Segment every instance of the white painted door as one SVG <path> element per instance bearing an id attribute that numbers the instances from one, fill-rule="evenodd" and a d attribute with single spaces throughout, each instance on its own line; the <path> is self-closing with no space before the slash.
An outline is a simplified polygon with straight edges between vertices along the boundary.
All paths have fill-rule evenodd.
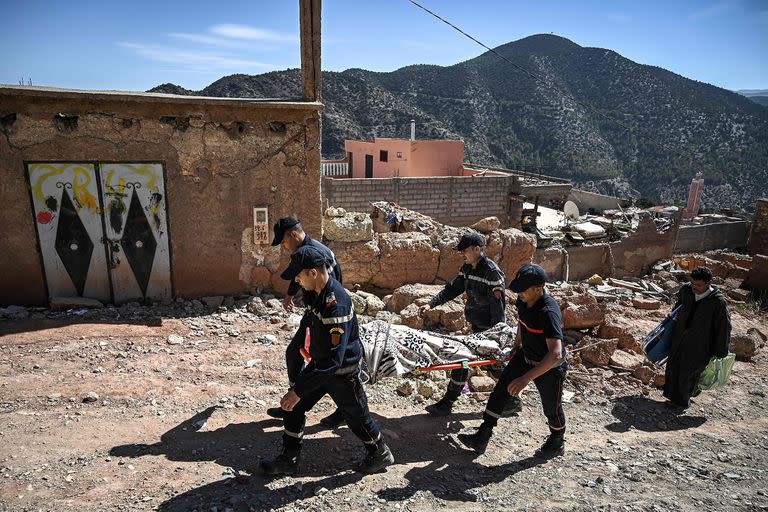
<path id="1" fill-rule="evenodd" d="M 119 303 L 146 298 L 157 299 L 171 298 L 170 263 L 163 170 L 162 164 L 154 163 L 114 163 L 99 165 L 103 196 L 105 230 L 114 301 Z"/>
<path id="2" fill-rule="evenodd" d="M 111 301 L 105 249 L 103 243 L 103 228 L 96 173 L 94 164 L 76 163 L 38 163 L 27 166 L 36 227 L 42 256 L 45 275 L 50 297 L 67 297 L 82 296 L 106 302 Z"/>

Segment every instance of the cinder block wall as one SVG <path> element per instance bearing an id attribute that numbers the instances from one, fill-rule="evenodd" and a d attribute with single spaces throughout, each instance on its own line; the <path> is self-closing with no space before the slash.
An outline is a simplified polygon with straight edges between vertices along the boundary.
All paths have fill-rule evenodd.
<path id="1" fill-rule="evenodd" d="M 486 177 L 438 177 L 416 178 L 362 179 L 334 179 L 326 178 L 322 180 L 322 196 L 324 205 L 342 207 L 351 211 L 369 212 L 371 208 L 370 203 L 377 201 L 390 201 L 432 217 L 440 222 L 451 225 L 467 225 L 489 216 L 497 216 L 504 226 L 508 226 L 509 197 L 517 178 L 510 176 L 488 176 Z"/>

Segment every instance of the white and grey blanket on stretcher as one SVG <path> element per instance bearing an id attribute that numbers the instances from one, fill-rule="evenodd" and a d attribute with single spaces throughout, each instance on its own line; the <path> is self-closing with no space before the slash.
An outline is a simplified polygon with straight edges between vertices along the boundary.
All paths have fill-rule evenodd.
<path id="1" fill-rule="evenodd" d="M 492 359 L 504 359 L 510 353 L 517 328 L 501 323 L 483 332 L 469 335 L 450 335 L 418 330 L 402 325 L 395 325 L 382 321 L 374 321 L 360 326 L 360 336 L 371 382 L 375 382 L 382 377 L 402 375 L 425 367 L 455 362 Z"/>

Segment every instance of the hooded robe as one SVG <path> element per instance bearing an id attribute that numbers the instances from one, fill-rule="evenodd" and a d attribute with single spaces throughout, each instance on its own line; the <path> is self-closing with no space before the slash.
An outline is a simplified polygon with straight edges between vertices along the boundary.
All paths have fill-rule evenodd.
<path id="1" fill-rule="evenodd" d="M 722 358 L 728 354 L 731 329 L 731 323 L 724 296 L 715 286 L 708 295 L 696 302 L 690 282 L 679 289 L 677 305 L 682 305 L 677 316 L 665 372 L 664 396 L 679 406 L 687 407 L 691 396 L 695 393 L 700 376 L 712 357 Z"/>

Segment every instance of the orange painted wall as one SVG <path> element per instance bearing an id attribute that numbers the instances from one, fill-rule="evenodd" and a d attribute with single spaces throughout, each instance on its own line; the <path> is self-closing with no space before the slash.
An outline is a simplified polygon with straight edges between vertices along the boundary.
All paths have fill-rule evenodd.
<path id="1" fill-rule="evenodd" d="M 365 178 L 365 155 L 373 155 L 373 178 L 440 176 L 460 176 L 463 170 L 464 142 L 459 140 L 421 140 L 411 141 L 407 139 L 377 139 L 370 141 L 345 141 L 345 150 L 347 154 L 351 153 L 351 160 L 354 178 Z M 381 161 L 381 151 L 387 151 L 387 162 Z"/>

